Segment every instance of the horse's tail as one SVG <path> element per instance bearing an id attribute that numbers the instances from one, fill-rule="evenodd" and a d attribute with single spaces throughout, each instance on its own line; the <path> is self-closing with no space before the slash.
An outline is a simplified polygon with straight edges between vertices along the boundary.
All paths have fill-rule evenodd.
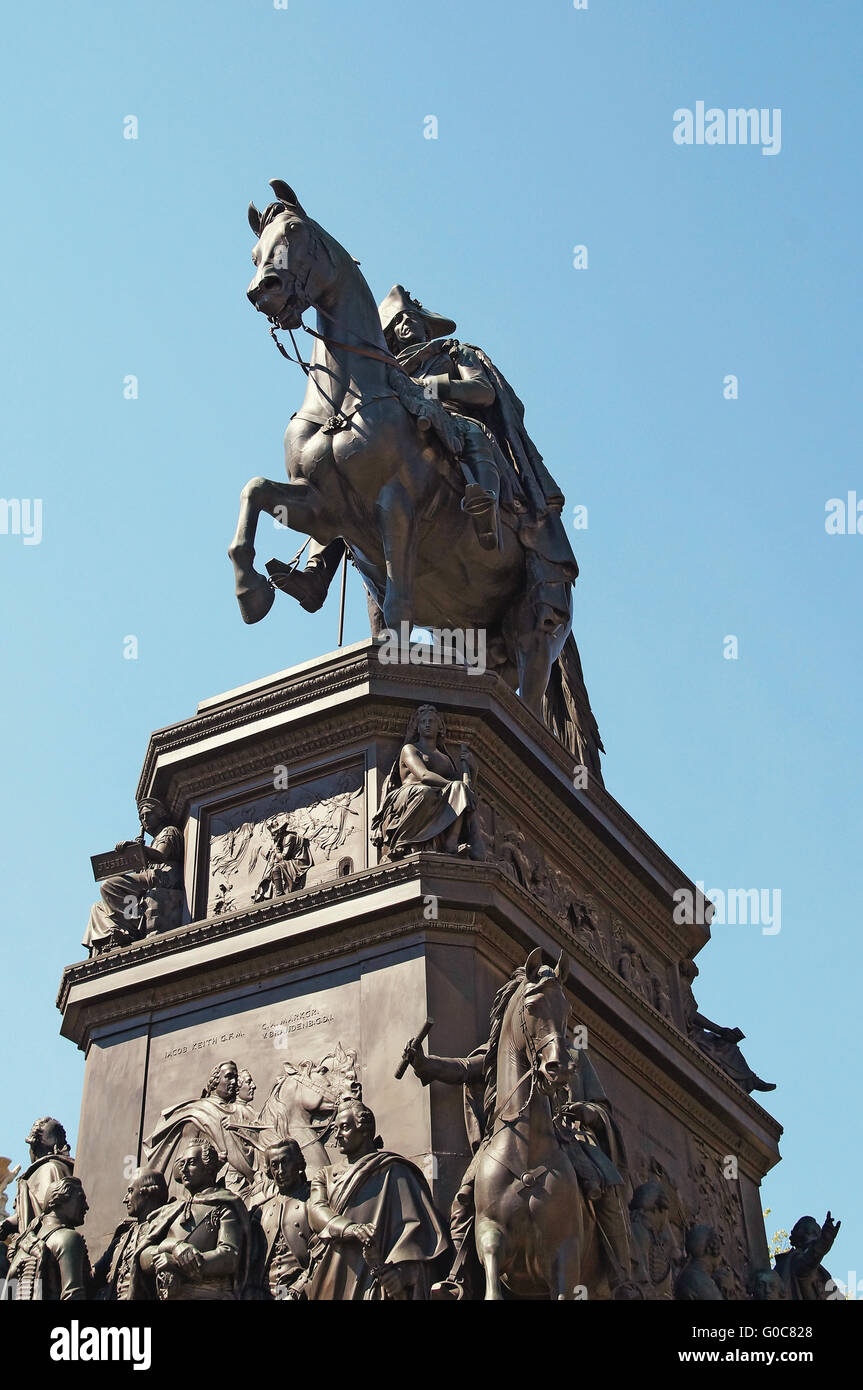
<path id="1" fill-rule="evenodd" d="M 579 653 L 574 637 L 570 632 L 558 659 L 554 664 L 543 700 L 543 716 L 547 725 L 587 771 L 588 775 L 604 785 L 599 755 L 605 751 L 584 681 Z"/>

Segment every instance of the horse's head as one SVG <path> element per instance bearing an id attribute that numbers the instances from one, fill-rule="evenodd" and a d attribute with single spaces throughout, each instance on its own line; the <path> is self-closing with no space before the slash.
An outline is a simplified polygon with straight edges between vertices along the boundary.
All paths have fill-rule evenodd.
<path id="1" fill-rule="evenodd" d="M 336 1049 L 317 1062 L 308 1060 L 297 1063 L 284 1062 L 284 1074 L 276 1088 L 278 1102 L 289 1107 L 295 1115 L 301 1111 L 308 1117 L 313 1115 L 318 1119 L 335 1114 L 340 1097 L 349 1089 L 360 1088 L 356 1072 L 356 1051 L 344 1049 L 339 1042 Z"/>
<path id="2" fill-rule="evenodd" d="M 269 205 L 261 214 L 251 202 L 248 211 L 249 223 L 257 239 L 251 255 L 257 270 L 247 290 L 247 296 L 254 307 L 282 329 L 299 328 L 304 311 L 316 300 L 323 282 L 316 272 L 324 264 L 332 272 L 332 257 L 319 227 L 309 219 L 290 186 L 277 178 L 269 181 L 279 201 Z"/>
<path id="3" fill-rule="evenodd" d="M 563 986 L 569 971 L 569 959 L 563 951 L 554 969 L 542 964 L 542 952 L 537 948 L 530 953 L 524 967 L 525 976 L 522 988 L 521 1018 L 528 1054 L 532 1062 L 538 1087 L 549 1096 L 567 1082 L 570 1070 L 570 1055 L 567 1037 L 567 1026 L 570 1008 Z"/>

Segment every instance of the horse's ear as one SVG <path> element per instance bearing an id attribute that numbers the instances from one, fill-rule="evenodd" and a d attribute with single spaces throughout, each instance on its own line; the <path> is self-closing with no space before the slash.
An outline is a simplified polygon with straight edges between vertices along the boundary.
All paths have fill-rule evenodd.
<path id="1" fill-rule="evenodd" d="M 525 975 L 528 982 L 535 983 L 539 976 L 539 972 L 542 966 L 542 952 L 540 948 L 535 948 L 528 956 L 525 963 Z"/>
<path id="2" fill-rule="evenodd" d="M 260 237 L 261 227 L 261 215 L 255 206 L 251 201 L 248 208 L 248 219 L 250 227 L 256 237 Z"/>
<path id="3" fill-rule="evenodd" d="M 271 187 L 279 200 L 288 206 L 295 209 L 300 213 L 304 213 L 304 210 L 300 204 L 296 194 L 292 188 L 283 180 L 275 178 L 269 181 Z"/>
<path id="4" fill-rule="evenodd" d="M 570 959 L 566 951 L 562 949 L 554 971 L 555 975 L 561 983 L 565 983 L 568 977 L 570 966 Z"/>

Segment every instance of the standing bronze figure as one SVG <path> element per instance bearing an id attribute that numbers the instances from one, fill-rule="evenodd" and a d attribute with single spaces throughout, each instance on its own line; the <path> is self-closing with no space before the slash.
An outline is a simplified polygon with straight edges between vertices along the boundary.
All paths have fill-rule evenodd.
<path id="1" fill-rule="evenodd" d="M 46 1190 L 43 1210 L 15 1240 L 11 1249 L 8 1275 L 0 1294 L 1 1300 L 36 1301 L 85 1301 L 88 1297 L 91 1274 L 86 1244 L 77 1229 L 83 1224 L 89 1206 L 80 1180 L 72 1176 L 56 1181 Z"/>
<path id="2" fill-rule="evenodd" d="M 435 1260 L 447 1250 L 447 1238 L 423 1173 L 400 1155 L 385 1151 L 376 1136 L 374 1114 L 354 1094 L 343 1097 L 337 1116 L 336 1142 L 344 1159 L 318 1171 L 312 1178 L 308 1207 L 309 1225 L 318 1238 L 313 1247 L 307 1298 L 312 1300 L 417 1301 L 428 1299 Z"/>
<path id="3" fill-rule="evenodd" d="M 264 1171 L 273 1188 L 254 1194 L 249 1200 L 251 1227 L 250 1287 L 254 1297 L 265 1300 L 295 1301 L 305 1297 L 302 1287 L 310 1261 L 309 1250 L 310 1232 L 307 1213 L 309 1191 L 304 1158 L 299 1145 L 294 1139 L 284 1139 L 267 1147 L 264 1157 Z"/>
<path id="4" fill-rule="evenodd" d="M 165 1205 L 149 1220 L 138 1263 L 143 1276 L 153 1276 L 158 1300 L 227 1301 L 241 1298 L 246 1287 L 250 1249 L 248 1212 L 241 1199 L 216 1183 L 224 1159 L 207 1138 L 190 1142 L 177 1162 L 178 1176 L 187 1190 L 186 1197 Z"/>
<path id="5" fill-rule="evenodd" d="M 775 1263 L 775 1272 L 782 1281 L 787 1297 L 795 1301 L 824 1301 L 842 1296 L 826 1268 L 820 1263 L 832 1247 L 842 1222 L 834 1220 L 828 1210 L 823 1227 L 813 1216 L 804 1216 L 796 1222 L 790 1234 L 790 1249 L 777 1255 Z"/>
<path id="6" fill-rule="evenodd" d="M 17 1188 L 13 1215 L 0 1221 L 0 1241 L 5 1241 L 10 1235 L 21 1234 L 44 1210 L 48 1191 L 58 1182 L 73 1175 L 74 1165 L 64 1126 L 52 1117 L 43 1117 L 34 1122 L 25 1141 L 29 1147 L 30 1165 L 17 1177 Z"/>
<path id="7" fill-rule="evenodd" d="M 145 1279 L 139 1267 L 138 1254 L 146 1241 L 147 1219 L 168 1202 L 168 1187 L 164 1175 L 157 1171 L 145 1170 L 132 1179 L 123 1200 L 128 1214 L 127 1218 L 119 1223 L 107 1248 L 94 1267 L 92 1288 L 97 1299 L 105 1301 L 145 1301 L 156 1299 L 154 1278 Z"/>

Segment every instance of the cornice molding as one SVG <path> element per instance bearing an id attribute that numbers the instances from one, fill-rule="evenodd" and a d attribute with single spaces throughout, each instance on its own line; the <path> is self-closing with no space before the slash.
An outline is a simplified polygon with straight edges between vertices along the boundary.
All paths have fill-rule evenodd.
<path id="1" fill-rule="evenodd" d="M 706 1137 L 721 1145 L 746 1138 L 747 1165 L 762 1173 L 774 1160 L 781 1126 L 682 1033 L 613 970 L 584 947 L 570 930 L 497 866 L 424 852 L 374 867 L 274 901 L 200 921 L 65 968 L 57 1001 L 59 1010 L 76 1014 L 69 1035 L 86 1050 L 92 1030 L 292 972 L 319 966 L 350 954 L 374 952 L 398 939 L 434 940 L 464 934 L 486 940 L 509 971 L 523 961 L 525 948 L 537 943 L 550 952 L 565 948 L 575 962 L 577 1017 L 596 1030 L 633 1080 L 648 1076 L 657 1093 L 667 1098 L 668 1108 L 695 1119 Z M 281 923 L 292 929 L 290 935 L 242 950 L 243 939 L 251 930 Z M 196 948 L 223 941 L 239 948 L 199 969 L 189 960 Z M 337 906 L 349 907 L 339 926 L 302 928 L 303 920 Z M 430 892 L 440 899 L 440 918 L 434 922 L 424 918 L 422 903 Z M 77 988 L 101 985 L 98 999 L 73 1000 Z M 713 1092 L 713 1104 L 695 1098 L 689 1077 L 700 1078 L 703 1095 Z M 755 1140 L 753 1127 L 774 1143 Z M 393 890 L 414 889 L 408 897 Z"/>

